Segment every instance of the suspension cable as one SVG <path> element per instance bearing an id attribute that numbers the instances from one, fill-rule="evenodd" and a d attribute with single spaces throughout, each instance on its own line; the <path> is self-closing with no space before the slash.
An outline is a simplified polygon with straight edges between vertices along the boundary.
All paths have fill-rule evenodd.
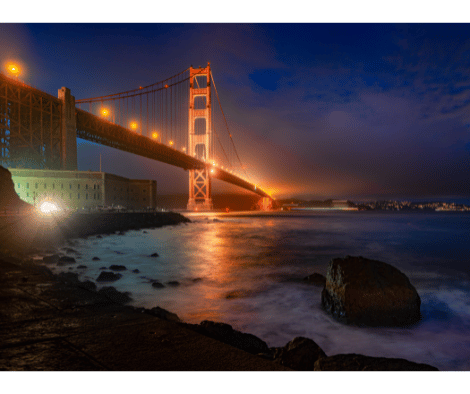
<path id="1" fill-rule="evenodd" d="M 213 77 L 212 73 L 211 72 L 211 77 L 214 87 L 218 101 L 220 109 L 222 113 L 223 117 L 226 127 L 228 133 L 233 146 L 234 151 L 240 163 L 241 168 L 245 174 L 245 175 L 248 179 L 248 176 L 245 169 L 244 168 L 237 151 L 231 134 L 229 130 L 228 124 L 225 115 L 223 111 L 218 93 L 216 87 Z"/>

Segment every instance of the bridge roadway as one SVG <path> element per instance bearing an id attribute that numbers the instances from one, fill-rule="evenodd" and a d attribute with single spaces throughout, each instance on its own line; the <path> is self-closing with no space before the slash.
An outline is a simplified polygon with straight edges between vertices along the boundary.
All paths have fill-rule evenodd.
<path id="1" fill-rule="evenodd" d="M 77 137 L 86 140 L 108 146 L 172 165 L 182 168 L 186 170 L 207 168 L 209 171 L 214 166 L 149 138 L 136 133 L 119 125 L 103 119 L 86 111 L 76 108 L 76 117 Z M 255 185 L 218 167 L 214 167 L 214 173 L 211 173 L 211 177 L 217 179 L 236 185 L 250 191 L 263 197 L 272 198 L 267 193 Z"/>

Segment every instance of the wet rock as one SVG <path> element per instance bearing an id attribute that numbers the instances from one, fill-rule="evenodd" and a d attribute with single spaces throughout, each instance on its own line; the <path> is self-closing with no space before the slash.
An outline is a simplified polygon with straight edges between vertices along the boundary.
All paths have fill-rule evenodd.
<path id="1" fill-rule="evenodd" d="M 58 254 L 54 254 L 52 255 L 43 257 L 43 262 L 49 264 L 55 264 L 59 262 L 60 256 Z"/>
<path id="2" fill-rule="evenodd" d="M 88 267 L 85 265 L 81 265 L 77 266 L 77 269 L 85 269 Z"/>
<path id="3" fill-rule="evenodd" d="M 159 307 L 154 307 L 148 311 L 148 313 L 161 319 L 172 321 L 176 321 L 178 322 L 180 321 L 179 317 L 175 314 L 164 309 Z"/>
<path id="4" fill-rule="evenodd" d="M 352 324 L 376 326 L 403 326 L 417 322 L 420 318 L 420 298 L 416 290 L 411 284 L 407 276 L 391 265 L 382 262 L 359 257 L 346 256 L 348 257 L 334 259 L 329 263 L 325 287 L 322 292 L 322 306 L 326 312 L 341 321 Z"/>
<path id="5" fill-rule="evenodd" d="M 315 362 L 320 358 L 327 356 L 322 349 L 311 339 L 302 337 L 296 337 L 282 348 L 274 348 L 274 353 L 273 357 L 275 361 L 291 369 L 299 371 L 313 371 Z"/>
<path id="6" fill-rule="evenodd" d="M 91 291 L 96 291 L 97 288 L 95 283 L 91 281 L 87 280 L 83 282 L 80 282 L 78 286 L 78 287 Z"/>
<path id="7" fill-rule="evenodd" d="M 323 275 L 316 273 L 314 273 L 304 278 L 303 280 L 310 283 L 315 284 L 313 285 L 324 287 L 326 283 L 326 279 Z"/>
<path id="8" fill-rule="evenodd" d="M 95 256 L 95 257 L 92 258 L 92 261 L 100 261 L 101 259 L 100 258 Z"/>
<path id="9" fill-rule="evenodd" d="M 158 253 L 154 253 L 149 256 L 150 257 L 159 257 Z"/>
<path id="10" fill-rule="evenodd" d="M 78 254 L 78 253 L 75 249 L 66 247 L 65 249 L 64 247 L 64 252 L 67 253 L 71 253 Z"/>
<path id="11" fill-rule="evenodd" d="M 96 238 L 99 239 L 104 238 L 100 235 L 97 235 Z"/>
<path id="12" fill-rule="evenodd" d="M 117 236 L 118 235 L 122 236 L 126 234 L 125 233 L 124 231 L 121 231 L 117 232 Z"/>
<path id="13" fill-rule="evenodd" d="M 190 325 L 192 329 L 202 334 L 220 341 L 235 347 L 253 354 L 266 353 L 270 351 L 266 343 L 252 334 L 243 333 L 234 329 L 228 324 L 209 321 L 203 321 L 198 325 Z"/>
<path id="14" fill-rule="evenodd" d="M 68 273 L 62 273 L 58 274 L 58 279 L 63 282 L 74 284 L 76 284 L 80 283 L 79 279 L 78 278 L 78 274 L 76 273 L 70 273 L 66 272 Z"/>
<path id="15" fill-rule="evenodd" d="M 149 233 L 148 232 L 144 230 L 143 233 L 145 234 Z"/>
<path id="16" fill-rule="evenodd" d="M 102 287 L 97 293 L 103 296 L 104 296 L 110 300 L 119 304 L 124 304 L 130 302 L 132 299 L 129 292 L 121 292 L 117 291 L 114 287 Z"/>
<path id="17" fill-rule="evenodd" d="M 161 283 L 157 281 L 153 281 L 155 282 L 152 282 L 152 287 L 155 288 L 164 288 L 165 286 Z"/>
<path id="18" fill-rule="evenodd" d="M 314 367 L 314 371 L 437 371 L 439 370 L 431 365 L 415 363 L 404 359 L 396 358 L 372 357 L 356 354 L 340 354 L 334 356 L 321 358 L 316 361 Z"/>
<path id="19" fill-rule="evenodd" d="M 195 278 L 191 279 L 192 281 L 192 282 L 196 283 L 202 281 L 202 278 Z"/>
<path id="20" fill-rule="evenodd" d="M 180 285 L 181 284 L 177 281 L 170 281 L 166 283 L 170 286 L 171 286 L 175 287 Z"/>
<path id="21" fill-rule="evenodd" d="M 64 256 L 60 257 L 57 263 L 57 265 L 61 266 L 71 264 L 76 263 L 76 262 L 75 258 L 68 256 Z"/>
<path id="22" fill-rule="evenodd" d="M 123 276 L 120 274 L 116 274 L 112 272 L 102 271 L 97 279 L 98 282 L 113 281 L 115 281 L 121 278 Z"/>
<path id="23" fill-rule="evenodd" d="M 132 270 L 133 273 L 139 273 L 141 272 L 137 269 Z"/>
<path id="24" fill-rule="evenodd" d="M 112 265 L 108 268 L 111 270 L 116 271 L 123 271 L 128 269 L 125 266 L 121 265 Z"/>
<path id="25" fill-rule="evenodd" d="M 100 267 L 99 270 L 103 270 L 107 269 L 107 267 Z"/>

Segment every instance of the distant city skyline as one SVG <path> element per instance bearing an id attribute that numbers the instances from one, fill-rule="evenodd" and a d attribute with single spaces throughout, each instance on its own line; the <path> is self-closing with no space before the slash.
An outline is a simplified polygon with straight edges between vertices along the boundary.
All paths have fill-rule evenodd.
<path id="1" fill-rule="evenodd" d="M 396 199 L 470 199 L 469 170 L 470 159 L 470 24 L 160 24 L 152 24 L 0 24 L 0 59 L 2 67 L 7 59 L 16 59 L 21 63 L 25 82 L 54 95 L 61 86 L 69 87 L 76 99 L 114 93 L 158 81 L 191 66 L 202 66 L 210 61 L 223 107 L 238 150 L 252 180 L 262 186 L 276 189 L 275 198 L 347 198 L 353 200 L 389 198 Z M 187 193 L 187 172 L 171 166 L 79 140 L 78 162 L 80 170 L 99 170 L 100 153 L 104 171 L 127 177 L 158 180 L 158 194 Z M 215 181 L 214 192 L 244 192 Z"/>

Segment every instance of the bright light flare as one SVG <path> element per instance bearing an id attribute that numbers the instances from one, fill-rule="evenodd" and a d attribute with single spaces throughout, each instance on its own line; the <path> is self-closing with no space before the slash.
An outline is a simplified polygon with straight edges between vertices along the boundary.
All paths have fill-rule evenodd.
<path id="1" fill-rule="evenodd" d="M 133 130 L 137 130 L 138 126 L 138 123 L 134 121 L 130 123 L 130 128 Z"/>
<path id="2" fill-rule="evenodd" d="M 157 132 L 153 132 L 152 134 L 152 138 L 157 139 L 158 139 L 159 135 Z"/>
<path id="3" fill-rule="evenodd" d="M 105 117 L 109 116 L 110 112 L 107 108 L 103 108 L 100 110 L 100 114 L 104 117 Z"/>
<path id="4" fill-rule="evenodd" d="M 215 169 L 213 168 L 211 168 L 210 172 L 213 173 L 215 172 Z"/>
<path id="5" fill-rule="evenodd" d="M 58 213 L 62 210 L 61 209 L 56 203 L 49 201 L 43 201 L 43 202 L 39 204 L 38 208 L 40 213 L 45 216 L 53 215 L 54 214 Z"/>
<path id="6" fill-rule="evenodd" d="M 20 73 L 20 69 L 18 65 L 13 63 L 8 63 L 6 67 L 8 72 L 11 74 L 15 76 L 18 76 Z"/>
<path id="7" fill-rule="evenodd" d="M 171 139 L 169 142 L 170 147 L 171 145 L 172 147 L 174 143 Z"/>

